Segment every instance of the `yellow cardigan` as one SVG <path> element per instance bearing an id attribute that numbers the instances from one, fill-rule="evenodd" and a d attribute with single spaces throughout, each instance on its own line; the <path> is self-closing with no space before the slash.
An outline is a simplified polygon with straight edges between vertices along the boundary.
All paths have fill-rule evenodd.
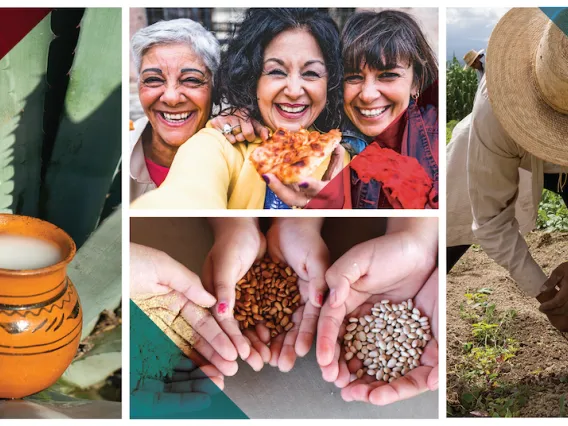
<path id="1" fill-rule="evenodd" d="M 222 133 L 211 127 L 208 122 L 206 127 L 198 132 L 178 149 L 167 177 L 160 187 L 143 195 L 131 204 L 131 208 L 138 209 L 263 209 L 267 185 L 248 159 L 251 153 L 262 140 L 258 138 L 254 143 L 243 142 L 231 144 Z M 329 156 L 311 177 L 321 179 L 329 164 Z M 349 154 L 345 154 L 344 165 L 349 164 Z"/>

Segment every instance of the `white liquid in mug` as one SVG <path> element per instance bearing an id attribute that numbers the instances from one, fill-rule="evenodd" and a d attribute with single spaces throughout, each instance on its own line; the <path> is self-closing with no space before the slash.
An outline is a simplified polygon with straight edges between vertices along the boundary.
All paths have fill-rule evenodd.
<path id="1" fill-rule="evenodd" d="M 21 270 L 26 269 L 30 270 L 43 268 L 58 263 L 62 258 L 61 252 L 57 246 L 44 240 L 32 237 L 24 236 L 0 234 L 0 268 L 14 270 Z"/>

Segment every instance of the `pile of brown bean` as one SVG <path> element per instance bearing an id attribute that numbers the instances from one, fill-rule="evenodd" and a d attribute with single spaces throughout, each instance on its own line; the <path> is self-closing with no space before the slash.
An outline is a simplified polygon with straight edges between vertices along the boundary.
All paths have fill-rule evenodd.
<path id="1" fill-rule="evenodd" d="M 357 378 L 361 378 L 365 373 L 375 377 L 377 381 L 391 382 L 396 379 L 403 376 L 420 365 L 420 359 L 424 348 L 431 339 L 429 320 L 415 307 L 412 298 L 399 304 L 391 304 L 388 299 L 375 304 L 371 310 L 371 314 L 357 318 L 353 317 L 349 318 L 344 337 L 345 360 L 349 361 L 355 357 L 363 362 L 363 367 L 356 372 Z"/>
<path id="2" fill-rule="evenodd" d="M 283 332 L 289 330 L 295 325 L 292 321 L 292 315 L 299 306 L 301 296 L 297 285 L 298 275 L 287 265 L 280 263 L 276 263 L 267 255 L 264 259 L 255 262 L 249 271 L 236 285 L 236 294 L 235 317 L 238 321 L 241 330 L 254 326 L 259 323 L 264 323 L 271 331 L 271 338 Z"/>

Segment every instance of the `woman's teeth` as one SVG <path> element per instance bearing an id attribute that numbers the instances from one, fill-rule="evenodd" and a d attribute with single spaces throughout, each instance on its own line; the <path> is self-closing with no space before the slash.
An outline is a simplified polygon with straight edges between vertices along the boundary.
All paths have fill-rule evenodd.
<path id="1" fill-rule="evenodd" d="M 387 108 L 388 107 L 382 107 L 384 108 L 376 109 L 359 109 L 360 113 L 365 116 L 368 117 L 375 117 L 383 113 Z"/>
<path id="2" fill-rule="evenodd" d="M 160 114 L 168 121 L 173 122 L 185 121 L 188 118 L 190 114 L 189 112 L 176 114 L 169 114 L 164 112 Z"/>
<path id="3" fill-rule="evenodd" d="M 290 107 L 282 105 L 278 105 L 279 108 L 288 113 L 297 113 L 301 112 L 307 108 L 309 106 L 305 105 L 297 107 Z"/>

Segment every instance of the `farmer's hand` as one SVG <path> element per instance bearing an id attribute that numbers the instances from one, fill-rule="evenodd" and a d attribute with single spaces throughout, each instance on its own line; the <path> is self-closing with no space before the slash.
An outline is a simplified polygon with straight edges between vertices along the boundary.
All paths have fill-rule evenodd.
<path id="1" fill-rule="evenodd" d="M 131 243 L 130 248 L 130 294 L 133 301 L 167 334 L 182 336 L 175 343 L 184 347 L 190 346 L 201 354 L 225 375 L 234 375 L 237 370 L 237 352 L 231 341 L 205 307 L 211 307 L 215 302 L 215 298 L 204 289 L 198 276 L 164 252 L 148 247 Z M 175 325 L 185 327 L 184 333 L 170 328 Z"/>
<path id="2" fill-rule="evenodd" d="M 386 235 L 355 246 L 333 264 L 326 274 L 326 280 L 331 294 L 323 306 L 318 324 L 317 358 L 325 380 L 334 382 L 339 387 L 348 386 L 350 379 L 350 370 L 342 355 L 340 333 L 348 317 L 370 309 L 371 305 L 383 299 L 399 302 L 414 297 L 416 306 L 431 318 L 433 338 L 425 349 L 422 361 L 423 366 L 413 370 L 406 376 L 387 384 L 375 382 L 370 384 L 365 380 L 357 381 L 343 390 L 341 395 L 347 400 L 360 400 L 382 405 L 410 397 L 429 389 L 437 389 L 438 377 L 437 330 L 437 270 L 437 219 L 422 218 L 408 219 L 390 219 Z"/>
<path id="3" fill-rule="evenodd" d="M 295 324 L 292 329 L 275 337 L 270 344 L 271 355 L 270 364 L 286 372 L 292 369 L 297 356 L 302 357 L 309 353 L 315 334 L 319 312 L 323 302 L 324 294 L 326 290 L 325 273 L 329 266 L 329 251 L 321 236 L 323 218 L 275 218 L 267 234 L 268 250 L 274 261 L 288 264 L 298 275 L 298 285 L 301 296 L 300 305 L 293 315 L 292 320 Z M 262 335 L 269 338 L 268 328 Z"/>
<path id="4" fill-rule="evenodd" d="M 545 314 L 553 326 L 559 330 L 564 332 L 568 331 L 568 261 L 557 267 L 551 274 L 548 280 L 542 286 L 548 289 L 540 294 L 537 298 L 541 303 L 539 310 Z"/>
<path id="5" fill-rule="evenodd" d="M 235 346 L 241 358 L 251 365 L 254 370 L 259 371 L 269 359 L 271 350 L 253 333 L 241 333 L 233 311 L 235 305 L 236 291 L 236 284 L 247 272 L 256 260 L 262 258 L 266 250 L 266 240 L 259 228 L 257 218 L 209 218 L 214 234 L 214 244 L 205 261 L 203 272 L 204 287 L 216 295 L 218 302 L 213 310 L 213 315 L 223 329 L 228 335 Z"/>
<path id="6" fill-rule="evenodd" d="M 341 209 L 343 205 L 343 193 L 339 194 L 335 192 L 324 192 L 328 198 L 324 199 L 322 195 L 318 196 L 320 192 L 329 182 L 332 179 L 343 170 L 343 161 L 345 153 L 345 149 L 339 144 L 333 152 L 328 167 L 321 180 L 310 177 L 306 177 L 300 183 L 287 185 L 281 182 L 275 175 L 270 173 L 261 175 L 271 190 L 286 204 L 291 207 L 297 207 L 304 208 L 313 199 L 317 197 L 321 201 L 325 202 L 326 206 L 320 208 L 330 208 Z"/>
<path id="7" fill-rule="evenodd" d="M 254 142 L 259 135 L 264 142 L 270 137 L 269 129 L 261 124 L 257 121 L 249 117 L 247 111 L 243 109 L 239 109 L 232 115 L 220 115 L 211 120 L 211 124 L 214 128 L 223 133 L 228 141 L 233 144 L 239 142 L 245 142 L 243 141 Z M 222 132 L 227 123 L 233 129 L 231 133 L 226 134 Z"/>
<path id="8" fill-rule="evenodd" d="M 551 274 L 548 280 L 544 283 L 544 287 L 550 290 L 552 298 L 542 303 L 540 307 L 540 311 L 548 315 L 568 315 L 568 262 L 565 262 L 557 267 Z"/>

